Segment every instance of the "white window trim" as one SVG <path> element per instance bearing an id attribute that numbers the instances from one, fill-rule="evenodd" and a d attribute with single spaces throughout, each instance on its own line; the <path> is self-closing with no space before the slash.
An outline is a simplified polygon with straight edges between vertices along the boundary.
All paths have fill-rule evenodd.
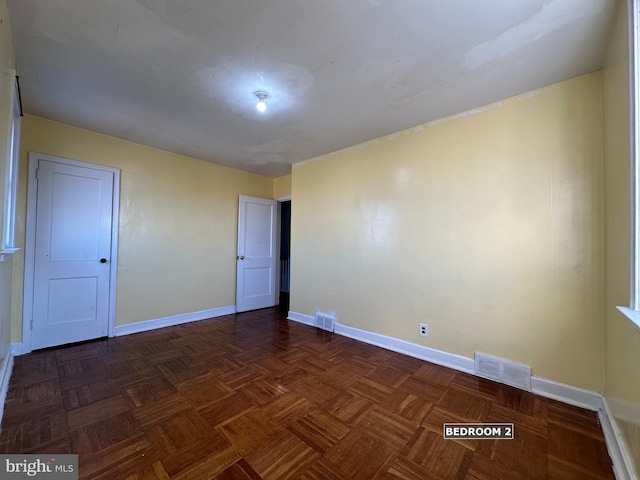
<path id="1" fill-rule="evenodd" d="M 13 99 L 11 117 L 9 122 L 8 137 L 7 163 L 5 173 L 5 195 L 3 209 L 3 216 L 2 235 L 0 253 L 0 263 L 6 260 L 20 249 L 16 247 L 15 241 L 16 233 L 16 209 L 18 182 L 19 154 L 20 147 L 21 113 L 19 94 L 18 79 L 13 72 L 15 78 L 13 92 Z"/>
<path id="2" fill-rule="evenodd" d="M 638 30 L 640 26 L 640 0 L 630 0 L 628 4 L 629 54 L 630 114 L 630 185 L 631 209 L 630 228 L 631 234 L 630 298 L 629 307 L 620 306 L 616 308 L 625 315 L 636 327 L 640 330 L 640 234 L 637 230 L 640 226 L 640 175 L 640 90 L 637 85 L 640 80 L 640 50 L 637 45 L 640 39 Z"/>

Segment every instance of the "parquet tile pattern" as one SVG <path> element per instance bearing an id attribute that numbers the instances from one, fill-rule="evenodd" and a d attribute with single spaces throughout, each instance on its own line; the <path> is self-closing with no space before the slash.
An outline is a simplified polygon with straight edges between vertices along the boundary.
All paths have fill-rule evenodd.
<path id="1" fill-rule="evenodd" d="M 346 480 L 369 479 L 440 480 L 614 479 L 597 414 L 289 321 L 276 309 L 266 309 L 126 336 L 36 352 L 16 358 L 0 436 L 0 453 L 78 453 L 81 479 L 149 479 Z M 514 422 L 515 440 L 471 441 L 443 440 L 443 422 Z"/>

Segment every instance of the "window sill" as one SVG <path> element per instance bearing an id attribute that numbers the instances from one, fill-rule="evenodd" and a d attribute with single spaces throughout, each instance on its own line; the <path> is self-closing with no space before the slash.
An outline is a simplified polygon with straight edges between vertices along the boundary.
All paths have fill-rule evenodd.
<path id="1" fill-rule="evenodd" d="M 615 307 L 628 318 L 634 325 L 640 331 L 640 311 L 631 309 L 632 308 L 617 306 L 619 307 Z"/>
<path id="2" fill-rule="evenodd" d="M 4 262 L 13 256 L 13 254 L 14 254 L 20 250 L 20 248 L 6 248 L 1 250 L 0 251 L 0 263 Z"/>

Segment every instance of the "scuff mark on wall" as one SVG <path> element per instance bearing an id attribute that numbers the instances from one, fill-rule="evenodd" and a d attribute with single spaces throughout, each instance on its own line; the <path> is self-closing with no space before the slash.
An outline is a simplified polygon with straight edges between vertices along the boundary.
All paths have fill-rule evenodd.
<path id="1" fill-rule="evenodd" d="M 518 101 L 522 101 L 530 99 L 535 97 L 542 93 L 541 90 L 536 90 L 523 94 L 516 97 Z"/>
<path id="2" fill-rule="evenodd" d="M 426 124 L 429 128 L 435 126 L 455 120 L 460 118 L 469 116 L 484 112 L 490 110 L 499 108 L 503 106 L 503 102 L 496 102 L 491 104 L 474 109 L 463 112 L 462 113 L 450 116 L 430 122 Z"/>

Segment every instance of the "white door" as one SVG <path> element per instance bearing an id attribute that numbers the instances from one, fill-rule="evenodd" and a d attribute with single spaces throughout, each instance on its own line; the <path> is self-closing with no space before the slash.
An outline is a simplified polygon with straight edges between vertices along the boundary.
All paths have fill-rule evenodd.
<path id="1" fill-rule="evenodd" d="M 238 234 L 237 270 L 236 309 L 239 312 L 274 306 L 276 302 L 276 267 L 277 261 L 276 252 L 277 201 L 241 195 L 239 199 Z"/>
<path id="2" fill-rule="evenodd" d="M 109 302 L 114 183 L 114 173 L 111 171 L 39 159 L 36 172 L 37 186 L 35 229 L 31 348 L 36 349 L 107 336 L 109 323 Z"/>

